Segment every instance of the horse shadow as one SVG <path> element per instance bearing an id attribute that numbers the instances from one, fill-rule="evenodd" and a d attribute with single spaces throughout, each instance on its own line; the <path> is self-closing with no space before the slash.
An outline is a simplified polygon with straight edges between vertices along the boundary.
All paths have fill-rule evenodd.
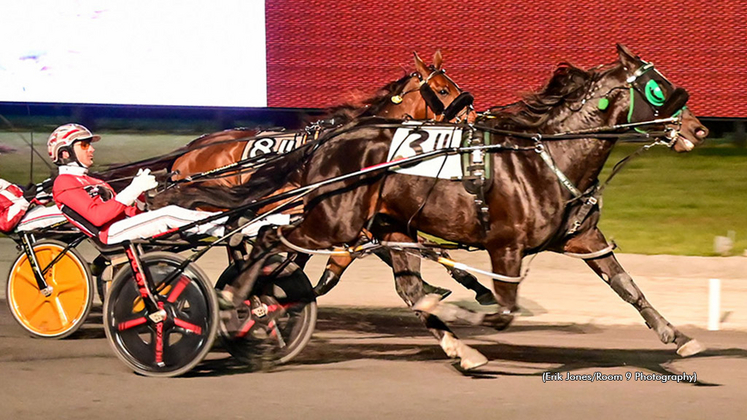
<path id="1" fill-rule="evenodd" d="M 270 363 L 249 366 L 240 363 L 226 354 L 224 358 L 205 360 L 187 375 L 193 377 L 241 374 L 261 371 L 266 372 L 279 371 L 314 365 L 328 365 L 362 359 L 401 361 L 440 362 L 451 362 L 413 312 L 405 309 L 320 308 L 314 337 L 299 355 L 287 365 L 274 366 Z M 684 360 L 671 349 L 611 349 L 564 346 L 512 344 L 500 339 L 501 334 L 484 327 L 458 326 L 454 329 L 465 337 L 470 337 L 470 344 L 492 361 L 488 364 L 473 371 L 463 371 L 457 363 L 452 363 L 453 368 L 468 378 L 486 380 L 512 376 L 541 377 L 547 373 L 553 373 L 620 368 L 644 371 L 661 375 L 679 375 L 683 373 L 675 367 L 675 361 Z M 512 333 L 543 331 L 570 336 L 602 333 L 604 329 L 591 325 L 549 325 L 531 324 L 513 326 L 508 331 Z M 747 359 L 747 349 L 731 348 L 708 350 L 687 359 L 725 357 Z M 695 382 L 682 382 L 696 386 L 721 386 L 698 378 Z M 336 340 L 343 335 L 345 340 Z"/>

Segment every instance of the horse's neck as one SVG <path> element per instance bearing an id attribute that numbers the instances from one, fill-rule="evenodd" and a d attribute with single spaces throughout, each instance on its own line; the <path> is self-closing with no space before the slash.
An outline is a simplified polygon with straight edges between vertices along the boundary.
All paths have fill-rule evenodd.
<path id="1" fill-rule="evenodd" d="M 598 178 L 611 151 L 613 143 L 609 140 L 589 139 L 581 139 L 577 140 L 569 140 L 554 142 L 546 147 L 557 166 L 574 184 L 579 190 L 584 191 L 593 185 Z"/>
<path id="2" fill-rule="evenodd" d="M 545 146 L 559 169 L 570 179 L 579 190 L 584 191 L 594 184 L 602 170 L 605 163 L 609 156 L 615 141 L 588 138 L 586 139 L 550 141 L 545 142 Z M 545 134 L 558 134 L 591 127 L 587 125 L 583 126 L 577 122 L 587 120 L 589 116 L 564 110 L 567 115 L 560 115 L 547 123 L 548 127 L 558 127 L 545 131 Z M 608 124 L 600 120 L 597 126 L 601 127 Z"/>

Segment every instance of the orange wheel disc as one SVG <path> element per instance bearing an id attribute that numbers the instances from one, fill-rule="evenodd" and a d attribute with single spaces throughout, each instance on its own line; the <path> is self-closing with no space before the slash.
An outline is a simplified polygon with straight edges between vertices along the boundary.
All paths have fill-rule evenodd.
<path id="1" fill-rule="evenodd" d="M 45 273 L 45 280 L 52 289 L 50 296 L 46 296 L 39 290 L 29 261 L 25 253 L 21 253 L 16 259 L 9 273 L 7 289 L 7 299 L 10 310 L 18 323 L 34 336 L 49 338 L 61 338 L 70 335 L 82 325 L 90 310 L 93 296 L 93 285 L 91 275 L 87 265 L 77 252 L 70 249 Z M 45 241 L 34 244 L 33 248 L 39 265 L 44 270 L 65 248 L 65 244 L 55 241 Z"/>

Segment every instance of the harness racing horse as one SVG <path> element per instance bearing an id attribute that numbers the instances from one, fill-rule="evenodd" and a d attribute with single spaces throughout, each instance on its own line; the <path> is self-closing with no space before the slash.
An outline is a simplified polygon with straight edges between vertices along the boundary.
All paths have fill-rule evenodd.
<path id="1" fill-rule="evenodd" d="M 476 207 L 476 196 L 451 179 L 409 175 L 388 170 L 393 163 L 389 155 L 399 128 L 384 120 L 357 122 L 335 131 L 313 151 L 297 150 L 258 171 L 251 182 L 230 192 L 251 201 L 252 182 L 261 182 L 276 171 L 291 174 L 300 185 L 311 186 L 303 198 L 305 209 L 303 220 L 293 226 L 263 231 L 252 253 L 253 266 L 236 279 L 234 301 L 240 303 L 260 265 L 271 253 L 292 249 L 325 249 L 336 246 L 358 244 L 361 230 L 372 226 L 369 221 L 376 216 L 386 221 L 382 228 L 369 230 L 379 240 L 388 241 L 393 234 L 414 239 L 418 230 L 452 242 L 485 249 L 490 256 L 494 289 L 501 308 L 495 313 L 475 313 L 426 297 L 418 278 L 409 269 L 415 256 L 398 250 L 391 253 L 398 292 L 437 337 L 448 356 L 461 358 L 461 367 L 469 370 L 488 362 L 485 357 L 456 338 L 444 323 L 458 318 L 502 330 L 513 321 L 523 257 L 545 250 L 577 254 L 624 300 L 634 306 L 663 343 L 674 343 L 680 356 L 689 356 L 702 350 L 701 345 L 672 326 L 650 304 L 617 260 L 597 224 L 600 217 L 598 177 L 617 139 L 630 137 L 645 138 L 683 153 L 703 142 L 709 132 L 685 106 L 687 91 L 670 83 L 652 66 L 618 45 L 619 61 L 586 71 L 564 63 L 557 68 L 546 86 L 503 112 L 493 112 L 473 126 L 446 126 L 463 128 L 468 139 L 487 139 L 482 147 L 465 148 L 458 153 L 485 151 L 485 161 L 490 163 L 488 174 L 484 178 L 484 204 Z M 324 182 L 348 174 L 337 182 Z"/>
<path id="2" fill-rule="evenodd" d="M 224 170 L 245 159 L 272 152 L 286 152 L 315 138 L 327 127 L 318 123 L 304 130 L 289 132 L 263 132 L 253 129 L 233 129 L 205 135 L 166 156 L 142 161 L 114 168 L 99 174 L 117 189 L 125 186 L 131 176 L 140 168 L 165 169 L 174 181 L 183 181 L 177 187 L 161 192 L 149 201 L 149 207 L 158 208 L 171 204 L 189 208 L 202 207 L 207 210 L 222 210 L 220 202 L 207 206 L 193 199 L 194 195 L 202 196 L 201 190 L 219 185 L 229 187 L 242 184 L 250 179 L 252 172 L 239 166 L 234 170 Z M 463 92 L 455 82 L 444 73 L 442 54 L 438 50 L 433 56 L 433 65 L 428 66 L 414 53 L 415 71 L 381 88 L 375 96 L 356 103 L 349 103 L 331 109 L 327 119 L 333 126 L 360 118 L 378 116 L 396 119 L 421 120 L 430 118 L 451 120 L 456 117 L 475 118 L 469 111 L 472 98 L 468 92 Z M 337 284 L 342 273 L 352 262 L 353 258 L 341 255 L 331 257 L 315 289 L 317 295 L 324 295 Z M 455 269 L 449 269 L 450 274 L 460 283 L 474 291 L 478 300 L 484 304 L 495 303 L 492 292 L 483 286 L 471 274 Z M 193 183 L 185 182 L 197 174 L 208 173 L 221 169 L 220 176 L 205 176 Z M 440 293 L 445 297 L 450 291 L 423 283 L 428 290 Z M 376 252 L 385 262 L 389 263 L 389 253 Z M 272 192 L 279 193 L 294 186 L 289 185 Z M 296 260 L 303 266 L 303 257 Z M 119 186 L 114 179 L 122 179 Z"/>
<path id="3" fill-rule="evenodd" d="M 458 116 L 465 118 L 475 118 L 469 111 L 472 99 L 468 92 L 463 92 L 455 82 L 444 73 L 442 54 L 438 51 L 434 54 L 432 67 L 427 65 L 414 53 L 415 71 L 384 87 L 373 97 L 362 101 L 362 104 L 346 104 L 333 109 L 328 119 L 337 125 L 363 118 L 377 116 L 401 120 L 422 120 L 430 118 L 451 120 Z M 317 126 L 309 130 L 290 132 L 261 133 L 239 129 L 229 130 L 204 136 L 186 146 L 187 151 L 176 158 L 168 169 L 176 180 L 184 180 L 190 175 L 202 173 L 225 167 L 242 160 L 271 152 L 286 152 L 315 138 L 324 130 L 325 126 Z M 205 205 L 191 199 L 195 190 L 200 197 L 202 189 L 218 185 L 233 186 L 247 182 L 253 174 L 240 169 L 217 177 L 207 176 L 198 182 L 185 184 L 157 195 L 149 204 L 156 208 L 171 204 L 193 208 Z M 326 268 L 314 290 L 318 296 L 326 294 L 338 283 L 342 273 L 354 260 L 349 256 L 339 255 L 330 257 Z M 495 304 L 492 292 L 483 286 L 471 274 L 449 267 L 449 272 L 458 282 L 474 292 L 478 301 L 484 304 Z M 426 288 L 445 297 L 450 291 L 424 283 Z M 291 148 L 285 147 L 279 137 L 289 138 L 293 139 Z M 377 252 L 378 256 L 389 265 L 389 253 Z M 273 192 L 278 193 L 291 189 L 294 185 L 287 185 Z M 207 207 L 210 211 L 223 209 L 218 203 Z M 298 259 L 301 265 L 305 261 Z"/>

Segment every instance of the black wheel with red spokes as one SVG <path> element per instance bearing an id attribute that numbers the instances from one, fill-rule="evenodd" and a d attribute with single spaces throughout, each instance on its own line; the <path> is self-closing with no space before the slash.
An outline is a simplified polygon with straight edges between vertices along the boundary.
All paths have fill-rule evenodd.
<path id="1" fill-rule="evenodd" d="M 258 367 L 288 363 L 302 351 L 310 340 L 315 329 L 317 317 L 317 306 L 313 289 L 308 278 L 300 267 L 292 265 L 291 273 L 278 278 L 262 278 L 258 280 L 252 295 L 236 311 L 238 331 L 221 331 L 221 341 L 223 346 L 234 358 L 252 367 Z M 227 276 L 222 276 L 216 286 L 220 288 L 225 286 Z M 228 267 L 229 274 L 232 267 Z"/>
<path id="2" fill-rule="evenodd" d="M 180 275 L 166 283 L 185 258 L 175 254 L 160 252 L 144 254 L 141 258 L 143 268 L 153 280 L 157 290 L 156 299 L 161 310 L 155 313 L 148 310 L 139 291 L 131 267 L 122 268 L 114 278 L 104 306 L 104 322 L 106 335 L 117 356 L 129 367 L 138 373 L 146 376 L 163 377 L 177 376 L 186 373 L 199 363 L 211 349 L 217 332 L 219 319 L 217 300 L 212 286 L 203 272 L 195 264 L 189 264 Z"/>

